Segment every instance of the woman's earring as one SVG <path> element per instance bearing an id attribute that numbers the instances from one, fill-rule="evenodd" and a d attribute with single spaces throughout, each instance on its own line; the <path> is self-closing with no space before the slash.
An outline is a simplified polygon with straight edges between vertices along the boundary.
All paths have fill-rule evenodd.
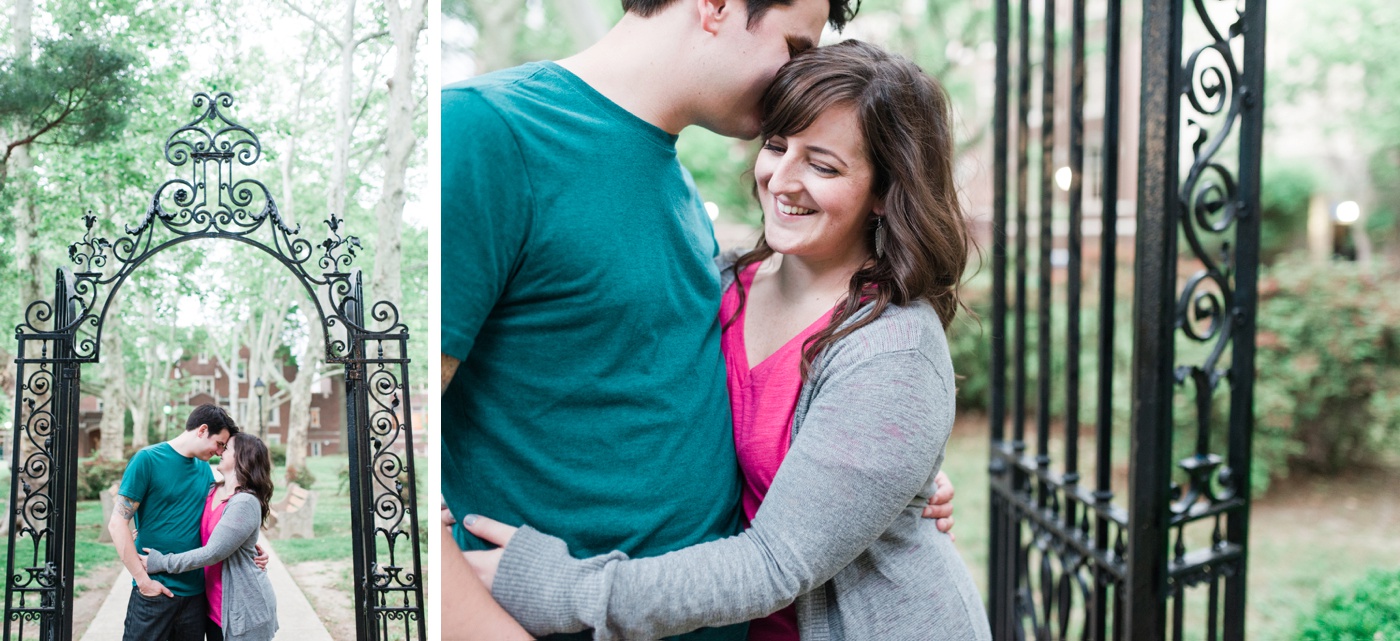
<path id="1" fill-rule="evenodd" d="M 875 251 L 877 258 L 884 258 L 887 231 L 883 224 L 883 216 L 878 216 L 877 219 L 875 234 Z"/>

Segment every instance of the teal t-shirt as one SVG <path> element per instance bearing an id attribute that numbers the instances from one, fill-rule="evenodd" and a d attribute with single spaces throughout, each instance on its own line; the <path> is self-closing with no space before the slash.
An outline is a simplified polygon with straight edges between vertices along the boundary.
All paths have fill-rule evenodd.
<path id="1" fill-rule="evenodd" d="M 442 398 L 443 495 L 454 515 L 478 513 L 512 524 L 526 523 L 566 541 L 574 555 L 584 557 L 618 549 L 634 557 L 651 556 L 738 533 L 740 482 L 718 336 L 720 292 L 713 228 L 691 179 L 676 158 L 675 137 L 632 115 L 559 66 L 548 62 L 528 64 L 443 88 L 442 95 L 442 352 L 463 361 Z M 742 625 L 685 636 L 689 639 L 743 639 Z M 457 543 L 468 550 L 490 547 L 458 528 Z"/>
<path id="2" fill-rule="evenodd" d="M 201 547 L 200 526 L 207 493 L 214 479 L 209 463 L 195 458 L 183 456 L 167 443 L 160 443 L 142 449 L 133 456 L 122 477 L 119 494 L 139 503 L 134 520 L 137 529 L 136 550 L 147 548 L 165 553 L 180 553 Z M 174 574 L 160 573 L 150 576 L 165 585 L 175 596 L 196 596 L 204 593 L 204 579 L 202 570 Z"/>

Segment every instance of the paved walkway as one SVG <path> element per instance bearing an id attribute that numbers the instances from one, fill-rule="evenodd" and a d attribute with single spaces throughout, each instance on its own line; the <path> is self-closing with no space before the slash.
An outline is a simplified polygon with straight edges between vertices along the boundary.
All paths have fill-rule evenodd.
<path id="1" fill-rule="evenodd" d="M 267 569 L 270 581 L 278 600 L 279 631 L 274 639 L 290 641 L 332 641 L 332 637 L 315 613 L 306 597 L 294 581 L 267 540 L 263 539 L 261 543 L 271 556 Z M 108 641 L 121 639 L 131 587 L 132 576 L 123 568 L 90 626 L 82 637 L 82 641 Z"/>

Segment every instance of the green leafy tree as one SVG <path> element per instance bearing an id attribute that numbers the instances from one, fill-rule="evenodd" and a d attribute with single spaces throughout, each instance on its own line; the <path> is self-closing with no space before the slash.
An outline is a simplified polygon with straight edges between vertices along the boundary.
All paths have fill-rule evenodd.
<path id="1" fill-rule="evenodd" d="M 10 58 L 0 63 L 0 126 L 12 132 L 0 156 L 0 190 L 4 190 L 10 160 L 16 149 L 40 142 L 77 146 L 88 145 L 112 139 L 126 124 L 136 86 L 132 76 L 136 59 L 134 55 L 102 43 L 80 38 L 62 38 L 40 42 L 37 59 Z"/>
<path id="2" fill-rule="evenodd" d="M 1394 117 L 1400 109 L 1400 68 L 1393 63 L 1400 55 L 1400 42 L 1392 36 L 1400 25 L 1400 4 L 1387 0 L 1342 0 L 1326 3 L 1305 3 L 1301 6 L 1304 28 L 1283 73 L 1277 73 L 1276 97 L 1291 101 L 1306 97 L 1321 98 L 1330 111 L 1326 120 L 1330 129 L 1357 139 L 1363 159 L 1356 171 L 1367 173 L 1372 193 L 1362 207 L 1369 217 L 1362 229 L 1390 247 L 1394 255 L 1400 255 L 1400 220 L 1394 212 L 1400 211 L 1400 120 Z"/>

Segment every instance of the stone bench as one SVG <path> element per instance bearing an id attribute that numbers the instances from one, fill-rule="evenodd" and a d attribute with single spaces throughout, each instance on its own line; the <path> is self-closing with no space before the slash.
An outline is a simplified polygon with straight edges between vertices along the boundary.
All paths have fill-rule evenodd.
<path id="1" fill-rule="evenodd" d="M 316 499 L 316 493 L 293 483 L 288 486 L 288 493 L 284 500 L 270 506 L 268 519 L 263 529 L 271 539 L 314 538 L 314 511 Z"/>

